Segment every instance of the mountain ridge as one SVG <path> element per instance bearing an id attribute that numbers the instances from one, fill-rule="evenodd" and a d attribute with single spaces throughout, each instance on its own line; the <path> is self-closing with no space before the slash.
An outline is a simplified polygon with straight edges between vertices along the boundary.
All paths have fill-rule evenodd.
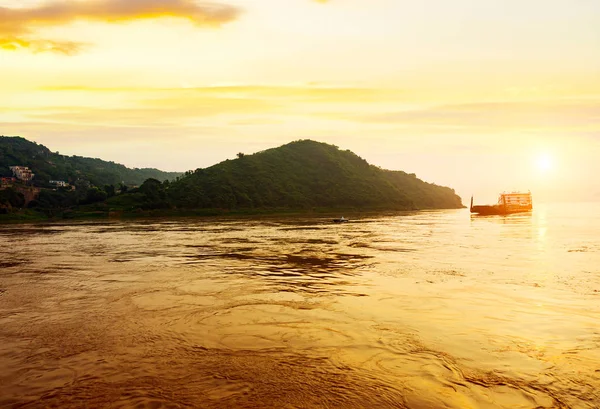
<path id="1" fill-rule="evenodd" d="M 0 136 L 0 176 L 12 176 L 9 166 L 28 166 L 35 174 L 34 183 L 43 187 L 47 187 L 50 180 L 62 180 L 72 183 L 78 180 L 84 180 L 95 186 L 114 185 L 122 184 L 129 185 L 141 185 L 147 178 L 155 178 L 162 181 L 175 178 L 183 174 L 179 172 L 166 172 L 153 168 L 130 168 L 117 163 L 96 158 L 85 157 L 76 155 L 70 156 L 62 155 L 57 152 L 53 152 L 45 146 L 18 136 Z"/>
<path id="2" fill-rule="evenodd" d="M 349 150 L 341 150 L 337 146 L 305 139 L 247 155 L 239 152 L 236 159 L 228 159 L 212 166 L 180 174 L 151 170 L 150 175 L 112 162 L 74 156 L 68 157 L 52 152 L 44 146 L 19 138 L 1 137 L 0 142 L 0 177 L 8 174 L 11 164 L 29 166 L 36 175 L 33 185 L 39 192 L 38 197 L 25 200 L 23 189 L 31 187 L 22 183 L 0 190 L 0 207 L 3 213 L 14 214 L 23 208 L 45 217 L 108 217 L 112 215 L 169 215 L 186 214 L 261 213 L 320 211 L 339 209 L 365 211 L 384 211 L 464 208 L 462 201 L 453 189 L 420 180 L 415 174 L 386 170 L 372 164 Z M 129 181 L 140 182 L 141 177 L 148 176 L 138 187 L 118 186 L 111 182 L 134 175 L 139 179 Z M 49 184 L 50 178 L 59 179 L 64 175 L 71 184 L 75 178 L 76 189 L 64 188 Z M 158 179 L 154 176 L 175 175 L 174 179 Z"/>
<path id="3" fill-rule="evenodd" d="M 190 172 L 172 182 L 168 188 L 170 197 L 178 208 L 260 208 L 267 207 L 304 209 L 314 207 L 338 208 L 345 207 L 383 209 L 422 209 L 463 208 L 462 201 L 453 189 L 422 181 L 414 175 L 401 171 L 389 171 L 370 164 L 365 160 L 349 150 L 342 150 L 334 145 L 304 139 L 248 155 L 239 152 L 237 159 L 229 159 L 210 167 Z"/>

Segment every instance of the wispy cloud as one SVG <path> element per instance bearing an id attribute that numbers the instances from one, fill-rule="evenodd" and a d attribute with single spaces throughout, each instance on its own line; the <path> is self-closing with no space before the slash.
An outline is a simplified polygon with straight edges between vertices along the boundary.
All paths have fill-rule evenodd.
<path id="1" fill-rule="evenodd" d="M 49 51 L 70 55 L 78 53 L 85 45 L 81 43 L 68 41 L 58 41 L 35 37 L 35 31 L 42 27 L 66 25 L 78 20 L 86 20 L 109 23 L 166 17 L 172 17 L 185 19 L 199 26 L 217 27 L 225 23 L 235 20 L 240 15 L 240 9 L 233 6 L 219 3 L 197 2 L 190 0 L 110 0 L 68 1 L 64 0 L 47 3 L 36 7 L 24 8 L 14 8 L 0 7 L 0 48 L 6 50 L 28 49 L 34 52 L 42 52 Z"/>
<path id="2" fill-rule="evenodd" d="M 54 85 L 40 88 L 39 91 L 62 92 L 120 93 L 126 92 L 134 95 L 155 94 L 161 98 L 165 96 L 174 97 L 180 100 L 193 99 L 204 96 L 208 96 L 217 98 L 264 99 L 291 102 L 315 102 L 353 104 L 369 102 L 394 102 L 411 97 L 406 90 L 388 88 L 331 86 L 253 85 L 208 86 L 181 88 L 152 88 L 130 87 L 94 87 L 74 85 Z"/>
<path id="3" fill-rule="evenodd" d="M 144 124 L 169 124 L 175 126 L 212 119 L 247 124 L 249 117 L 257 117 L 261 123 L 279 121 L 284 117 L 305 118 L 309 116 L 314 121 L 326 121 L 311 112 L 317 110 L 340 108 L 349 113 L 364 112 L 365 105 L 394 104 L 405 95 L 402 90 L 335 86 L 265 85 L 249 85 L 211 86 L 188 88 L 96 87 L 73 85 L 58 85 L 42 87 L 28 93 L 28 98 L 14 99 L 12 105 L 0 105 L 0 121 L 18 118 L 48 122 L 56 122 L 90 124 L 116 124 L 132 126 Z M 36 106 L 37 96 L 45 104 Z M 81 101 L 89 101 L 84 107 Z"/>
<path id="4" fill-rule="evenodd" d="M 416 127 L 434 127 L 438 130 L 489 131 L 524 130 L 555 131 L 597 129 L 600 118 L 600 98 L 598 99 L 563 100 L 516 102 L 512 101 L 446 105 L 393 112 L 386 112 L 375 114 L 365 114 L 344 112 L 320 115 L 328 118 L 370 124 L 378 124 L 399 125 Z"/>

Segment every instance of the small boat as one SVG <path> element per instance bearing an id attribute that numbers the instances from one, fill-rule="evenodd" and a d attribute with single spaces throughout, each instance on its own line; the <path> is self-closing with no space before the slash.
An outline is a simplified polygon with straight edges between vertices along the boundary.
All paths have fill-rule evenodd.
<path id="1" fill-rule="evenodd" d="M 333 219 L 333 222 L 336 223 L 344 223 L 349 221 L 349 220 L 345 218 L 342 215 L 342 217 L 337 219 Z"/>
<path id="2" fill-rule="evenodd" d="M 503 193 L 499 195 L 498 203 L 495 205 L 473 205 L 473 196 L 471 200 L 470 212 L 481 215 L 505 215 L 517 213 L 529 212 L 533 210 L 532 201 L 532 197 L 530 192 L 525 193 L 519 192 L 513 192 L 511 193 Z"/>

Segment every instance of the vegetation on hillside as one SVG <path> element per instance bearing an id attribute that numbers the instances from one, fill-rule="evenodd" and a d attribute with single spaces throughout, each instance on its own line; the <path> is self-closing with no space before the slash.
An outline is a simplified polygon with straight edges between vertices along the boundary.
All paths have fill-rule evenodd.
<path id="1" fill-rule="evenodd" d="M 25 198 L 23 194 L 12 188 L 0 190 L 0 214 L 3 214 L 11 212 L 14 209 L 22 208 L 25 204 Z"/>
<path id="2" fill-rule="evenodd" d="M 388 171 L 369 164 L 353 152 L 341 150 L 335 146 L 308 140 L 302 140 L 251 155 L 239 153 L 237 159 L 227 160 L 211 167 L 188 172 L 172 181 L 147 178 L 139 187 L 129 188 L 125 185 L 103 184 L 110 173 L 96 172 L 96 183 L 89 182 L 73 190 L 67 188 L 42 189 L 37 199 L 28 206 L 50 217 L 70 217 L 75 214 L 132 214 L 154 212 L 167 213 L 192 211 L 198 214 L 227 211 L 251 213 L 256 212 L 302 211 L 320 209 L 392 210 L 445 209 L 462 207 L 461 200 L 452 189 L 421 181 L 415 175 L 399 171 Z M 32 144 L 37 147 L 36 156 L 26 163 L 36 173 L 40 172 L 38 164 L 50 165 L 48 172 L 69 168 L 73 163 L 66 165 L 68 157 L 50 153 L 43 146 Z M 7 189 L 0 194 L 0 208 L 6 213 L 23 205 L 23 198 L 18 191 Z M 84 170 L 74 173 L 82 178 Z M 10 155 L 18 158 L 13 147 Z M 2 164 L 11 164 L 5 160 Z"/>
<path id="3" fill-rule="evenodd" d="M 238 154 L 238 159 L 226 161 L 206 169 L 199 169 L 169 184 L 168 193 L 173 205 L 182 208 L 220 208 L 229 209 L 252 208 L 286 208 L 305 209 L 317 207 L 333 208 L 386 209 L 415 209 L 462 208 L 461 200 L 452 189 L 426 183 L 405 172 L 384 170 L 370 164 L 352 152 L 340 150 L 335 146 L 308 140 L 302 140 L 251 155 Z"/>
<path id="4" fill-rule="evenodd" d="M 119 164 L 98 159 L 75 156 L 67 156 L 52 152 L 44 146 L 19 137 L 10 137 L 0 136 L 0 176 L 13 176 L 9 166 L 28 166 L 35 174 L 34 185 L 42 187 L 50 187 L 49 180 L 61 180 L 76 185 L 102 187 L 106 185 L 140 185 L 149 178 L 154 178 L 162 181 L 178 177 L 182 174 L 165 172 L 155 169 L 131 169 Z"/>

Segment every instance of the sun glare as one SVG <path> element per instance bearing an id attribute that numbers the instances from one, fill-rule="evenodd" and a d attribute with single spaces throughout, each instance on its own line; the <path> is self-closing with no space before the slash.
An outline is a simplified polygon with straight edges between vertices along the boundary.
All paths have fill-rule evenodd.
<path id="1" fill-rule="evenodd" d="M 537 157 L 536 166 L 538 170 L 544 173 L 546 173 L 552 170 L 554 166 L 554 162 L 552 157 L 548 154 L 543 154 Z"/>

